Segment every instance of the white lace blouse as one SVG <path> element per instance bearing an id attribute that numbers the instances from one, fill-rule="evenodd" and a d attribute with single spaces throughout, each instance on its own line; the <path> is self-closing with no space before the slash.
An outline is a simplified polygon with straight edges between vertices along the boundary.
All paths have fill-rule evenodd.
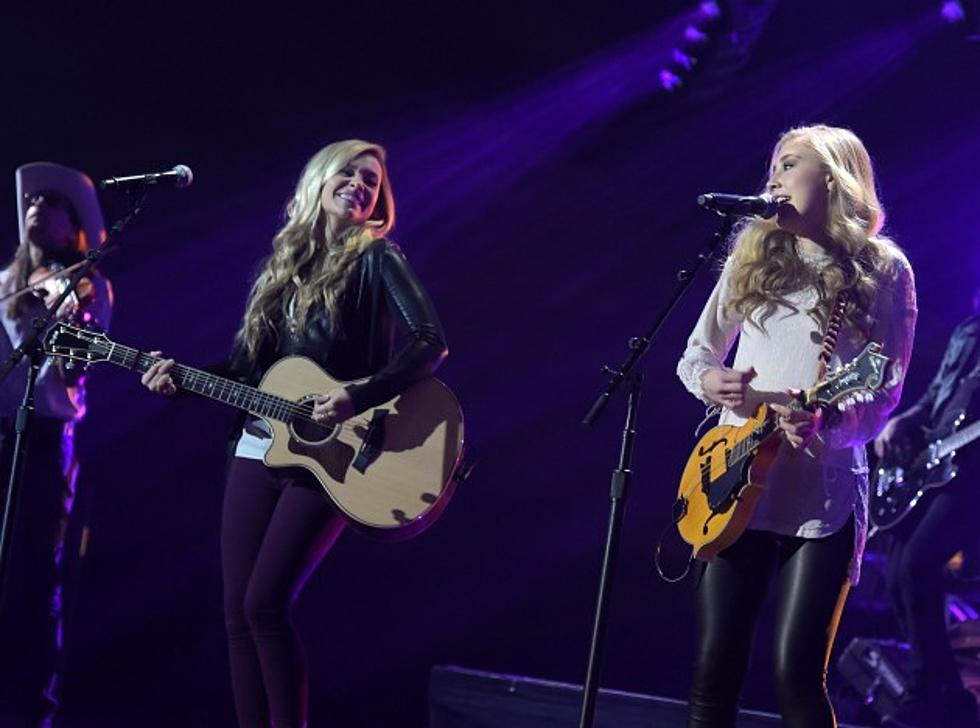
<path id="1" fill-rule="evenodd" d="M 868 471 L 865 444 L 877 435 L 898 403 L 912 348 L 917 311 L 913 273 L 908 260 L 896 249 L 890 275 L 882 283 L 870 314 L 871 340 L 880 342 L 891 363 L 885 384 L 874 394 L 850 400 L 837 423 L 819 434 L 807 452 L 781 446 L 767 478 L 767 488 L 748 527 L 784 535 L 818 539 L 836 532 L 853 513 L 855 520 L 855 548 L 850 571 L 851 583 L 857 583 L 867 530 Z M 726 306 L 731 297 L 729 260 L 703 310 L 676 370 L 689 392 L 706 402 L 700 380 L 708 368 L 723 367 L 733 345 L 739 339 L 732 367 L 740 371 L 754 367 L 758 375 L 749 383 L 745 404 L 737 409 L 722 408 L 718 424 L 742 425 L 761 403 L 787 401 L 786 388 L 808 388 L 816 382 L 823 331 L 806 312 L 817 302 L 817 293 L 812 287 L 785 296 L 798 310 L 781 306 L 764 322 L 762 330 L 747 322 Z M 869 341 L 852 329 L 843 329 L 830 363 L 831 370 L 857 356 Z M 812 266 L 820 268 L 830 261 L 824 253 L 799 253 Z"/>

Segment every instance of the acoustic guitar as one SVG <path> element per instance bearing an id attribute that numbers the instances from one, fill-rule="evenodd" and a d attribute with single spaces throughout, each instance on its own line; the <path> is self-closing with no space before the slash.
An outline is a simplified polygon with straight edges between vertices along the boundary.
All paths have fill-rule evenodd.
<path id="1" fill-rule="evenodd" d="M 433 378 L 422 380 L 391 400 L 332 427 L 312 420 L 313 397 L 345 384 L 332 378 L 307 357 L 292 356 L 283 358 L 270 367 L 256 388 L 198 369 L 177 364 L 170 370 L 177 388 L 234 406 L 266 421 L 272 433 L 272 443 L 263 460 L 270 467 L 303 467 L 314 475 L 335 507 L 353 526 L 381 539 L 403 539 L 416 534 L 430 525 L 443 510 L 450 498 L 463 447 L 463 418 L 456 398 L 444 384 Z M 104 335 L 61 323 L 54 326 L 45 339 L 45 352 L 50 356 L 86 363 L 109 362 L 142 374 L 161 358 L 111 341 Z"/>

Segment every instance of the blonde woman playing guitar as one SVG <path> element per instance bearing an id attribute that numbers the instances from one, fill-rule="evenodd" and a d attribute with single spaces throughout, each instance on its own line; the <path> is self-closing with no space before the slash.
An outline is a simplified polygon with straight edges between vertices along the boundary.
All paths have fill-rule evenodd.
<path id="1" fill-rule="evenodd" d="M 308 393 L 313 423 L 332 427 L 390 400 L 432 373 L 446 355 L 445 337 L 432 303 L 397 247 L 385 237 L 395 222 L 395 209 L 382 146 L 352 139 L 325 146 L 307 162 L 287 208 L 287 222 L 273 239 L 272 250 L 251 290 L 232 357 L 231 374 L 255 386 L 278 360 L 290 355 L 307 356 L 337 380 L 358 382 Z M 346 523 L 310 471 L 299 468 L 270 468 L 262 462 L 273 440 L 267 422 L 251 416 L 243 424 L 226 483 L 221 537 L 226 621 L 234 699 L 241 726 L 308 726 L 306 668 L 289 612 L 308 576 L 336 541 Z M 152 391 L 172 395 L 178 388 L 173 360 L 163 358 L 144 371 L 143 382 Z M 328 715 L 311 721 L 315 725 L 331 723 Z M 400 334 L 401 346 L 395 347 L 395 334 Z"/>
<path id="2" fill-rule="evenodd" d="M 720 424 L 741 426 L 766 406 L 774 412 L 782 437 L 776 438 L 764 479 L 749 486 L 758 503 L 744 533 L 707 563 L 697 591 L 699 633 L 688 726 L 733 726 L 755 625 L 770 582 L 778 583 L 779 609 L 775 625 L 775 682 L 784 724 L 792 728 L 836 725 L 825 684 L 826 664 L 849 586 L 855 579 L 867 528 L 867 469 L 863 446 L 878 433 L 897 403 L 911 349 L 916 310 L 913 276 L 907 260 L 894 244 L 879 234 L 884 221 L 869 157 L 862 142 L 847 129 L 811 125 L 789 131 L 778 141 L 770 160 L 767 191 L 780 203 L 774 220 L 752 219 L 735 230 L 730 256 L 690 338 L 677 372 L 685 385 L 699 399 L 721 410 Z M 871 342 L 878 342 L 891 363 L 888 378 L 873 395 L 863 395 L 835 415 L 788 406 L 795 391 L 813 386 L 820 377 L 818 360 L 830 314 L 842 290 L 848 292 L 842 326 L 830 363 L 831 370 L 855 358 Z M 733 366 L 724 364 L 738 339 Z"/>

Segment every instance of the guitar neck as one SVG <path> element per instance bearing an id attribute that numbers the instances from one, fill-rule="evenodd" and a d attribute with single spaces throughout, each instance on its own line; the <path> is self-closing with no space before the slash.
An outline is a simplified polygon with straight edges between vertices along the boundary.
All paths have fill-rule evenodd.
<path id="1" fill-rule="evenodd" d="M 980 421 L 977 421 L 965 428 L 941 440 L 941 444 L 938 450 L 938 457 L 945 457 L 954 451 L 980 437 Z"/>
<path id="2" fill-rule="evenodd" d="M 752 430 L 751 434 L 735 444 L 729 457 L 729 466 L 753 453 L 761 445 L 779 431 L 777 418 L 773 417 L 767 412 L 767 416 Z M 796 403 L 790 403 L 791 407 Z"/>
<path id="3" fill-rule="evenodd" d="M 257 415 L 287 423 L 296 412 L 297 405 L 293 402 L 233 380 L 180 364 L 175 364 L 170 371 L 171 377 L 179 388 Z M 107 348 L 106 361 L 142 374 L 162 358 L 111 341 Z"/>
<path id="4" fill-rule="evenodd" d="M 778 417 L 773 416 L 772 410 L 768 409 L 765 418 L 752 430 L 751 434 L 740 441 L 733 447 L 729 459 L 729 465 L 750 455 L 767 440 L 780 432 Z M 794 399 L 785 404 L 792 410 L 801 410 L 806 408 L 799 401 Z"/>

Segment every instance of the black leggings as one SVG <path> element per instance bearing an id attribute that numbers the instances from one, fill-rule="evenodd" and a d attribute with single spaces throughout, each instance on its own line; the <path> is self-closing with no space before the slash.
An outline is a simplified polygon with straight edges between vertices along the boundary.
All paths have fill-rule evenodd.
<path id="1" fill-rule="evenodd" d="M 311 572 L 341 534 L 344 523 L 328 501 L 325 493 L 310 473 L 298 468 L 269 469 L 260 461 L 234 458 L 229 472 L 224 501 L 221 541 L 226 629 L 228 638 L 232 684 L 239 723 L 244 728 L 300 728 L 307 723 L 307 674 L 302 649 L 290 619 L 290 609 Z"/>
<path id="2" fill-rule="evenodd" d="M 779 606 L 775 627 L 774 656 L 776 688 L 784 725 L 793 728 L 831 728 L 837 724 L 826 690 L 826 672 L 830 651 L 849 588 L 847 569 L 853 553 L 854 527 L 853 518 L 842 529 L 819 540 L 780 536 L 766 531 L 748 531 L 707 565 L 698 590 L 699 641 L 690 700 L 689 728 L 727 728 L 735 726 L 739 694 L 748 664 L 754 629 L 772 575 L 778 574 Z"/>

